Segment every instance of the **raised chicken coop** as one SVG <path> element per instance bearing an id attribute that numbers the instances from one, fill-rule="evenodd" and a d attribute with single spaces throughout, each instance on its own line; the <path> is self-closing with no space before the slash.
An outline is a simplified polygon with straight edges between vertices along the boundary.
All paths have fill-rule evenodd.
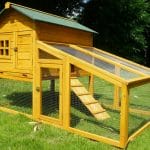
<path id="1" fill-rule="evenodd" d="M 6 2 L 5 9 L 0 12 L 0 110 L 15 114 L 20 113 L 37 121 L 49 123 L 57 126 L 69 131 L 91 139 L 113 145 L 119 147 L 124 148 L 130 140 L 132 140 L 146 128 L 150 126 L 150 68 L 148 68 L 104 51 L 93 47 L 93 36 L 96 32 L 72 20 L 50 14 L 12 3 Z"/>

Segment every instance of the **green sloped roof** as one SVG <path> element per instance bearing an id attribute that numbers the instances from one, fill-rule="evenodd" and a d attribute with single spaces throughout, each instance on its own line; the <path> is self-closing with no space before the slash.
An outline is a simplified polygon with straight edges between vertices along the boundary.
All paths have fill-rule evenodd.
<path id="1" fill-rule="evenodd" d="M 11 4 L 11 8 L 12 8 L 26 16 L 34 20 L 43 22 L 55 24 L 64 26 L 72 28 L 81 30 L 94 33 L 98 33 L 97 32 L 85 26 L 84 26 L 73 20 L 62 17 L 61 17 L 51 14 L 40 11 L 26 7 L 12 3 Z"/>

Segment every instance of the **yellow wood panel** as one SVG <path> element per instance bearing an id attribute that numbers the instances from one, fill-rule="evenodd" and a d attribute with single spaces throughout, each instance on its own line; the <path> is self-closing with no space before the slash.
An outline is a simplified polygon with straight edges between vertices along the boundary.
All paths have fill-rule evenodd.
<path id="1" fill-rule="evenodd" d="M 22 52 L 21 54 L 21 51 L 18 55 L 18 59 L 25 60 L 30 60 L 31 58 L 31 53 L 27 52 Z"/>
<path id="2" fill-rule="evenodd" d="M 32 79 L 30 78 L 18 76 L 11 75 L 3 74 L 5 75 L 0 74 L 0 78 L 11 79 L 19 81 L 23 81 L 32 82 Z"/>
<path id="3" fill-rule="evenodd" d="M 33 32 L 31 31 L 24 31 L 20 32 L 17 32 L 16 39 L 17 37 L 16 46 L 18 48 L 16 52 L 15 51 L 16 59 L 16 68 L 21 69 L 25 69 L 32 68 L 32 61 L 33 47 L 32 42 L 33 44 Z"/>
<path id="4" fill-rule="evenodd" d="M 11 9 L 7 11 L 9 13 L 5 14 L 7 13 L 1 15 L 0 22 L 0 32 L 12 32 L 17 31 L 28 30 L 32 30 L 33 26 L 33 21 L 30 19 L 26 17 L 20 13 L 14 10 Z"/>
<path id="5" fill-rule="evenodd" d="M 28 45 L 30 44 L 21 44 L 23 45 L 19 44 L 18 47 L 20 52 L 23 52 L 21 51 L 26 52 L 27 52 L 31 51 L 33 46 L 31 45 L 33 44 Z"/>
<path id="6" fill-rule="evenodd" d="M 22 36 L 23 35 L 18 35 L 17 43 L 20 44 L 32 44 L 32 39 L 31 34 L 21 33 L 24 35 Z"/>
<path id="7" fill-rule="evenodd" d="M 15 76 L 14 77 L 26 78 L 30 78 L 31 79 L 32 78 L 32 74 L 27 73 L 23 73 L 15 72 L 6 71 L 4 72 L 0 72 L 1 75 L 6 76 L 4 75 L 9 76 L 13 76 L 11 77 Z"/>
<path id="8" fill-rule="evenodd" d="M 44 41 L 56 42 L 65 43 L 70 43 L 74 44 L 83 45 L 92 46 L 93 44 L 93 38 L 92 33 L 84 32 L 86 31 L 81 31 L 74 29 L 69 28 L 57 25 L 49 24 L 44 23 L 36 22 L 36 26 L 37 30 L 38 39 Z"/>
<path id="9" fill-rule="evenodd" d="M 3 62 L 3 60 L 0 60 L 0 70 L 7 70 L 7 71 L 13 68 L 13 64 L 9 62 Z"/>
<path id="10" fill-rule="evenodd" d="M 32 65 L 31 67 L 32 62 L 28 60 L 21 60 L 17 61 L 18 65 L 17 63 L 17 68 L 20 69 L 31 69 Z"/>

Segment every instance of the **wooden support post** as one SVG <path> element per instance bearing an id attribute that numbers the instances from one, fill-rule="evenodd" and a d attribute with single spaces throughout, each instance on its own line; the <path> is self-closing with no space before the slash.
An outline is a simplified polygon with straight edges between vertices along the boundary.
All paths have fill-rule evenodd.
<path id="1" fill-rule="evenodd" d="M 39 119 L 39 117 L 41 113 L 41 91 L 42 93 L 41 86 L 41 77 L 40 68 L 38 64 L 34 66 L 34 70 L 33 73 L 34 71 L 33 78 L 33 96 L 32 105 L 33 113 L 32 111 L 33 115 L 34 120 L 35 119 Z M 38 71 L 38 75 L 37 73 Z"/>
<path id="2" fill-rule="evenodd" d="M 71 106 L 70 101 L 70 76 L 71 78 L 70 73 L 70 68 L 71 70 L 69 60 L 68 58 L 64 61 L 63 66 L 63 89 L 62 87 L 63 95 L 63 128 L 68 129 L 70 125 L 70 106 L 71 108 L 70 104 Z"/>
<path id="3" fill-rule="evenodd" d="M 128 139 L 128 123 L 129 107 L 129 91 L 127 86 L 125 85 L 123 85 L 122 88 L 122 93 L 121 108 L 120 127 L 120 147 L 124 148 L 126 146 Z"/>
<path id="4" fill-rule="evenodd" d="M 115 85 L 114 88 L 114 100 L 113 107 L 114 109 L 118 109 L 120 106 L 120 87 L 119 87 Z"/>
<path id="5" fill-rule="evenodd" d="M 55 79 L 51 79 L 53 80 L 50 80 L 50 92 L 53 93 L 55 92 Z"/>
<path id="6" fill-rule="evenodd" d="M 114 87 L 114 99 L 113 108 L 116 109 L 120 107 L 120 87 L 116 85 Z M 119 76 L 120 76 L 120 67 L 116 66 L 115 67 L 115 74 Z"/>
<path id="7" fill-rule="evenodd" d="M 89 92 L 92 96 L 94 93 L 94 75 L 91 74 L 89 77 L 89 88 L 88 86 L 89 90 Z"/>

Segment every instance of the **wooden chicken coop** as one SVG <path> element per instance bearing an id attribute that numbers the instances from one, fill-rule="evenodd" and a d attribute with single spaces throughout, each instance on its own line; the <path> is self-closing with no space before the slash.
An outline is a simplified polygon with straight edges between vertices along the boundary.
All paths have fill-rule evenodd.
<path id="1" fill-rule="evenodd" d="M 150 68 L 148 68 L 93 47 L 93 35 L 97 32 L 70 19 L 64 18 L 12 3 L 7 2 L 4 9 L 0 13 L 0 89 L 11 88 L 8 90 L 4 90 L 4 92 L 11 91 L 7 94 L 1 93 L 3 97 L 0 97 L 0 110 L 12 113 L 20 113 L 38 121 L 49 123 L 85 137 L 110 144 L 122 148 L 126 147 L 127 143 L 147 127 L 150 127 L 150 105 L 144 101 L 140 103 L 142 107 L 136 107 L 137 101 L 130 104 L 130 90 L 132 93 L 132 89 L 146 85 L 150 89 Z M 21 88 L 20 86 L 22 82 L 29 83 L 32 85 L 30 93 L 31 99 L 31 114 L 24 112 L 20 112 L 21 109 L 13 110 L 17 107 L 22 107 L 21 105 L 12 107 L 7 107 L 24 98 L 27 104 L 30 101 L 26 101 L 27 97 L 27 93 L 24 93 L 26 89 L 24 84 Z M 130 129 L 130 120 L 134 119 L 141 125 L 141 122 L 145 121 L 142 126 L 138 126 L 136 130 L 131 127 Z M 17 98 L 20 88 L 24 94 L 24 97 Z M 12 95 L 9 93 L 14 90 L 15 86 L 19 89 Z M 136 114 L 146 116 L 138 120 Z M 110 90 L 109 92 L 107 88 L 104 93 L 106 84 Z M 4 99 L 9 99 L 6 105 Z M 112 99 L 107 96 L 111 93 Z M 107 95 L 106 96 L 103 102 L 103 95 Z M 97 88 L 101 86 L 101 90 Z M 134 107 L 129 106 L 134 105 Z"/>

